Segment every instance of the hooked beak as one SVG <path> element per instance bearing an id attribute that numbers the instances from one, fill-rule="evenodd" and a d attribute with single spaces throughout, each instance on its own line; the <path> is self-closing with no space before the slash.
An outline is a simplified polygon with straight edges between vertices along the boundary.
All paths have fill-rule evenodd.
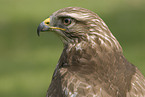
<path id="1" fill-rule="evenodd" d="M 61 28 L 57 27 L 52 27 L 48 24 L 50 24 L 50 18 L 48 18 L 41 23 L 39 25 L 37 29 L 37 35 L 40 36 L 40 32 L 49 31 L 53 29 L 57 29 L 65 31 L 66 29 Z"/>
<path id="2" fill-rule="evenodd" d="M 37 29 L 37 35 L 40 36 L 40 32 L 47 31 L 49 31 L 50 27 L 49 28 L 50 18 L 48 18 L 41 23 L 39 25 Z"/>

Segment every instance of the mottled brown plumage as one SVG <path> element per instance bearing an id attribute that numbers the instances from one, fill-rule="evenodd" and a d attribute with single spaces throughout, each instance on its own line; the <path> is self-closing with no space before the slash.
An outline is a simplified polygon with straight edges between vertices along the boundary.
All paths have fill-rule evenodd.
<path id="1" fill-rule="evenodd" d="M 145 78 L 136 67 L 127 61 L 123 54 L 122 49 L 119 43 L 109 30 L 107 26 L 104 22 L 98 15 L 91 11 L 83 8 L 75 7 L 69 7 L 67 8 L 61 9 L 52 14 L 51 16 L 39 25 L 38 30 L 38 35 L 40 31 L 53 31 L 57 33 L 63 41 L 64 45 L 64 49 L 53 75 L 51 83 L 47 92 L 47 97 L 145 97 Z"/>

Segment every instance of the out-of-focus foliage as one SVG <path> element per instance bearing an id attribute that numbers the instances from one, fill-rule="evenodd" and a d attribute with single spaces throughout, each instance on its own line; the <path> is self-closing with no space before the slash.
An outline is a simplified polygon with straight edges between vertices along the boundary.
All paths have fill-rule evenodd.
<path id="1" fill-rule="evenodd" d="M 70 6 L 74 6 L 83 7 L 91 10 L 98 14 L 106 23 L 109 27 L 112 32 L 119 41 L 123 48 L 124 54 L 129 61 L 137 66 L 145 76 L 145 0 L 101 0 L 41 0 L 1 0 L 0 3 L 0 97 L 45 97 L 46 91 L 48 87 L 51 80 L 51 77 L 60 55 L 63 48 L 62 44 L 58 37 L 54 33 L 48 32 L 50 33 L 41 33 L 40 37 L 37 36 L 36 31 L 38 24 L 55 11 L 62 8 Z"/>

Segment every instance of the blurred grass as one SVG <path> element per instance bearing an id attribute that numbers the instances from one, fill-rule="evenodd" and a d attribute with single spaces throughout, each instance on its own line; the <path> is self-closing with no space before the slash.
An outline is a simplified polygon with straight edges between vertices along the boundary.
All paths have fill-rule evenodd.
<path id="1" fill-rule="evenodd" d="M 41 33 L 41 37 L 36 36 L 36 30 L 39 23 L 58 9 L 70 6 L 77 6 L 86 8 L 91 10 L 97 13 L 106 23 L 109 27 L 112 32 L 116 37 L 119 41 L 123 48 L 124 54 L 129 61 L 137 66 L 145 76 L 145 0 L 108 0 L 110 1 L 104 0 L 68 0 L 40 0 L 0 0 L 0 14 L 1 12 L 0 19 L 0 97 L 9 97 L 7 96 L 16 97 L 45 97 L 47 88 L 48 88 L 53 72 L 58 60 L 63 48 L 62 44 L 58 37 L 51 33 Z"/>

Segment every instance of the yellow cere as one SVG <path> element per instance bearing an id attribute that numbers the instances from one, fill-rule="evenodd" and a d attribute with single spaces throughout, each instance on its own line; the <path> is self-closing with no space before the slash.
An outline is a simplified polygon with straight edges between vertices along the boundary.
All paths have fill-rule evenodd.
<path id="1" fill-rule="evenodd" d="M 48 26 L 50 22 L 50 18 L 48 18 L 44 20 L 44 24 Z M 49 27 L 52 29 L 57 29 L 65 31 L 66 29 L 55 27 Z"/>
<path id="2" fill-rule="evenodd" d="M 48 18 L 44 20 L 45 25 L 48 25 L 50 22 L 50 18 Z"/>

